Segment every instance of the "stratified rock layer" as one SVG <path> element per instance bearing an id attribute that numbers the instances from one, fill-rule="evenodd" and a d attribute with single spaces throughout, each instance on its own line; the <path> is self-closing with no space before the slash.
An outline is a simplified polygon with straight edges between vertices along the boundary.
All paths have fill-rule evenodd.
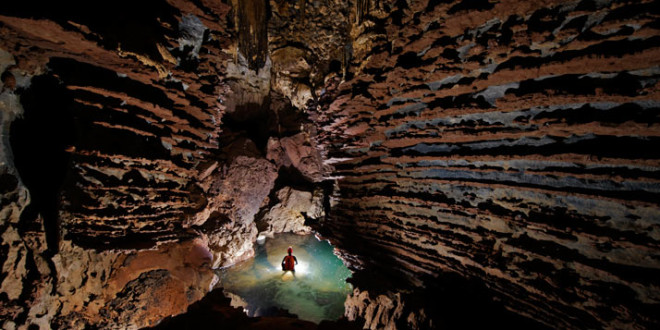
<path id="1" fill-rule="evenodd" d="M 660 302 L 660 158 L 659 93 L 660 63 L 658 2 L 584 1 L 465 1 L 359 2 L 351 33 L 353 54 L 351 71 L 342 84 L 330 80 L 318 114 L 319 138 L 339 180 L 330 220 L 324 223 L 336 243 L 366 260 L 365 272 L 397 274 L 415 285 L 433 286 L 432 278 L 442 271 L 456 272 L 467 278 L 479 278 L 508 309 L 557 328 L 626 327 L 657 327 Z M 350 317 L 367 317 L 366 311 L 350 311 Z M 374 286 L 365 281 L 357 286 L 370 290 Z"/>
<path id="2" fill-rule="evenodd" d="M 660 33 L 658 1 L 564 0 L 295 1 L 122 1 L 104 2 L 76 1 L 39 6 L 14 0 L 0 7 L 0 317 L 3 327 L 136 327 L 156 325 L 164 316 L 180 313 L 205 294 L 215 281 L 210 269 L 250 258 L 257 234 L 318 229 L 340 247 L 337 251 L 354 270 L 355 293 L 346 300 L 346 316 L 371 328 L 461 326 L 475 323 L 511 325 L 496 306 L 556 328 L 651 328 L 660 326 L 656 310 L 660 309 L 660 132 L 659 123 Z M 460 306 L 472 323 L 450 320 Z"/>
<path id="3" fill-rule="evenodd" d="M 16 59 L 18 69 L 27 74 L 36 75 L 48 69 L 45 77 L 31 83 L 32 95 L 24 95 L 23 99 L 47 97 L 39 94 L 45 90 L 57 88 L 63 95 L 59 104 L 47 99 L 44 103 L 34 102 L 34 109 L 26 109 L 23 121 L 14 125 L 12 135 L 17 166 L 25 183 L 30 187 L 31 176 L 39 176 L 42 164 L 57 166 L 58 159 L 42 159 L 38 154 L 46 137 L 38 132 L 40 119 L 50 113 L 59 113 L 53 124 L 72 131 L 72 137 L 66 144 L 69 159 L 61 176 L 67 175 L 61 218 L 66 233 L 78 243 L 97 246 L 102 243 L 131 245 L 144 240 L 154 241 L 178 235 L 186 217 L 200 207 L 194 197 L 197 164 L 212 155 L 218 148 L 219 121 L 225 108 L 217 101 L 226 86 L 221 82 L 227 56 L 223 51 L 231 42 L 223 19 L 231 7 L 222 4 L 197 7 L 183 1 L 139 6 L 132 15 L 120 15 L 126 26 L 108 23 L 104 18 L 112 13 L 100 9 L 92 10 L 84 5 L 70 12 L 62 8 L 45 8 L 35 13 L 39 19 L 2 16 L 2 49 L 10 50 Z M 11 5 L 7 12 L 30 12 L 19 5 Z"/>
<path id="4" fill-rule="evenodd" d="M 203 190 L 201 177 L 220 156 L 220 123 L 225 108 L 222 103 L 229 90 L 223 79 L 233 38 L 226 17 L 232 7 L 213 1 L 129 2 L 94 4 L 78 1 L 70 7 L 63 4 L 36 6 L 25 3 L 3 4 L 0 14 L 0 70 L 2 74 L 0 101 L 2 136 L 0 170 L 2 177 L 2 208 L 0 230 L 2 234 L 0 316 L 4 327 L 36 325 L 41 328 L 134 327 L 152 326 L 167 316 L 184 312 L 189 304 L 204 297 L 217 280 L 211 266 L 249 257 L 257 228 L 234 220 L 227 226 L 201 226 L 208 220 L 217 225 L 217 214 L 200 214 L 216 195 Z M 224 215 L 233 219 L 258 210 L 260 200 L 254 210 Z M 271 191 L 267 184 L 262 199 Z"/>
<path id="5" fill-rule="evenodd" d="M 290 99 L 271 92 L 271 65 L 268 40 L 268 3 L 264 1 L 124 1 L 102 4 L 77 1 L 39 6 L 15 1 L 0 7 L 0 147 L 1 205 L 0 212 L 0 266 L 0 317 L 3 327 L 84 327 L 133 328 L 157 324 L 162 318 L 182 312 L 211 289 L 215 280 L 212 268 L 227 266 L 251 257 L 258 230 L 254 219 L 266 216 L 281 224 L 268 233 L 286 230 L 308 231 L 301 212 L 321 216 L 319 196 L 311 197 L 324 175 L 320 157 L 305 127 L 311 127 L 301 109 L 294 108 Z M 270 196 L 289 188 L 291 180 L 279 177 L 283 168 L 301 174 L 294 197 L 302 195 L 308 199 L 288 198 L 276 210 L 291 210 L 298 216 L 292 227 L 270 214 Z M 283 154 L 279 161 L 268 157 L 267 141 L 279 141 Z"/>

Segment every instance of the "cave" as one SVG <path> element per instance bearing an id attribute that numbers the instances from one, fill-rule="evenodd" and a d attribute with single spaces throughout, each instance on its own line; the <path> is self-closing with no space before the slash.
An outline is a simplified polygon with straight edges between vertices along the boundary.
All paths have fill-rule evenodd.
<path id="1" fill-rule="evenodd" d="M 520 329 L 660 329 L 660 0 L 565 0 L 419 0 L 397 1 L 355 0 L 168 0 L 93 2 L 75 0 L 43 4 L 13 1 L 0 5 L 0 326 L 4 329 Z M 296 271 L 279 269 L 290 245 L 298 263 Z"/>

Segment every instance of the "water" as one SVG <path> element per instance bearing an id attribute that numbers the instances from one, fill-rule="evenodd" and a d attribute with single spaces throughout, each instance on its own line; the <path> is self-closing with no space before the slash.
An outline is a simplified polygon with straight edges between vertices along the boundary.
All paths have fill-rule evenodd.
<path id="1" fill-rule="evenodd" d="M 302 319 L 318 323 L 322 320 L 335 320 L 344 314 L 344 301 L 353 288 L 345 281 L 351 274 L 338 257 L 333 254 L 333 248 L 328 242 L 319 240 L 313 235 L 278 234 L 268 240 L 263 244 L 257 245 L 254 258 L 222 271 L 220 285 L 228 292 L 238 295 L 247 303 L 246 309 L 249 316 L 269 315 L 275 307 L 285 309 Z M 295 268 L 295 273 L 281 271 L 281 263 L 289 245 L 293 247 L 293 255 L 297 257 L 298 263 Z"/>

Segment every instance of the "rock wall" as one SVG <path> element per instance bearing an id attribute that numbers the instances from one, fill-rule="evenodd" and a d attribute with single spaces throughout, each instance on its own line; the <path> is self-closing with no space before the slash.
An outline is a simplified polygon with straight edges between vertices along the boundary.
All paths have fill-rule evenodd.
<path id="1" fill-rule="evenodd" d="M 441 281 L 435 277 L 447 272 L 482 281 L 501 306 L 555 328 L 652 328 L 658 326 L 660 251 L 659 116 L 660 38 L 658 1 L 358 1 L 353 9 L 350 34 L 350 68 L 345 76 L 328 80 L 316 114 L 320 139 L 327 163 L 335 166 L 334 176 L 338 178 L 330 220 L 323 225 L 337 245 L 359 256 L 361 272 L 388 275 L 402 280 L 379 283 L 366 276 L 357 284 L 361 291 L 371 291 L 371 302 L 381 295 L 391 300 L 396 289 L 422 293 Z M 350 311 L 350 317 L 375 322 L 366 307 Z M 404 327 L 410 310 L 401 313 L 393 321 Z"/>
<path id="2" fill-rule="evenodd" d="M 306 229 L 303 215 L 321 216 L 313 193 L 324 175 L 319 156 L 303 126 L 306 117 L 291 105 L 291 99 L 271 94 L 267 2 L 261 1 L 228 3 L 217 1 L 124 1 L 102 4 L 77 1 L 39 6 L 15 1 L 0 7 L 0 117 L 2 138 L 0 160 L 1 185 L 0 242 L 0 324 L 5 328 L 36 326 L 41 328 L 130 327 L 154 326 L 164 317 L 181 313 L 215 286 L 216 278 L 211 268 L 227 266 L 252 256 L 258 229 L 255 220 L 271 221 L 271 208 L 297 213 L 296 224 L 277 226 L 269 232 Z M 287 177 L 280 178 L 280 171 L 299 174 L 295 198 L 270 199 L 292 184 Z M 274 141 L 282 155 L 267 157 L 269 140 Z"/>
<path id="3" fill-rule="evenodd" d="M 219 152 L 219 122 L 224 110 L 220 97 L 227 94 L 227 86 L 222 81 L 233 33 L 227 26 L 226 16 L 232 7 L 219 3 L 162 2 L 91 4 L 80 1 L 69 5 L 53 4 L 40 7 L 20 3 L 4 4 L 0 14 L 0 48 L 2 52 L 2 143 L 3 203 L 0 230 L 3 234 L 0 312 L 4 328 L 32 326 L 44 327 L 138 327 L 154 324 L 168 315 L 184 312 L 189 304 L 203 297 L 217 280 L 209 266 L 218 262 L 210 249 L 215 235 L 241 230 L 239 225 L 218 233 L 194 226 L 194 218 L 205 205 L 207 196 L 197 183 L 203 164 Z M 242 245 L 251 244 L 250 235 L 241 235 L 233 252 L 248 253 Z"/>
<path id="4" fill-rule="evenodd" d="M 229 47 L 230 35 L 223 20 L 230 7 L 222 4 L 205 10 L 184 2 L 179 4 L 143 5 L 127 16 L 108 8 L 94 11 L 82 4 L 77 8 L 44 8 L 40 11 L 9 7 L 5 12 L 16 16 L 2 16 L 3 34 L 1 49 L 10 50 L 15 58 L 15 69 L 24 75 L 37 76 L 21 94 L 25 107 L 22 118 L 13 123 L 11 133 L 15 164 L 23 181 L 43 204 L 52 203 L 60 182 L 49 182 L 45 177 L 51 175 L 65 177 L 65 193 L 58 202 L 62 204 L 62 228 L 78 243 L 96 246 L 123 244 L 128 246 L 144 241 L 165 240 L 186 226 L 185 218 L 200 207 L 195 188 L 197 165 L 218 151 L 218 124 L 224 109 L 219 99 L 226 87 L 221 81 L 227 56 L 223 50 Z M 40 192 L 35 187 L 43 182 L 52 184 L 48 191 Z M 50 157 L 57 146 L 67 156 Z M 46 143 L 49 139 L 63 139 L 53 146 Z M 32 13 L 35 18 L 17 16 L 23 12 Z M 124 27 L 114 23 L 113 17 L 124 21 Z"/>
<path id="5" fill-rule="evenodd" d="M 356 1 L 129 1 L 123 0 L 105 4 L 76 1 L 40 6 L 14 1 L 0 7 L 0 236 L 0 314 L 4 327 L 150 327 L 166 316 L 180 313 L 206 293 L 215 280 L 210 268 L 230 265 L 251 256 L 255 237 L 285 231 L 319 230 L 341 248 L 336 250 L 354 270 L 355 293 L 346 300 L 347 318 L 363 321 L 366 328 L 422 328 L 500 325 L 563 328 L 650 328 L 658 326 L 660 252 L 658 82 L 660 74 L 659 1 L 567 0 L 529 1 L 500 0 Z M 541 323 L 502 314 L 500 307 Z"/>

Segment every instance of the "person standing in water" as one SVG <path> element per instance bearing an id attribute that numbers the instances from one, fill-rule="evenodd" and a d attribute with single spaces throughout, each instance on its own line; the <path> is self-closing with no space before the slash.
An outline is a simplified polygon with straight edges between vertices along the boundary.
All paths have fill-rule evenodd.
<path id="1" fill-rule="evenodd" d="M 285 256 L 282 261 L 282 270 L 285 271 L 290 271 L 295 272 L 294 266 L 298 264 L 297 259 L 296 257 L 292 255 L 292 247 L 288 247 L 287 251 L 288 255 Z"/>

